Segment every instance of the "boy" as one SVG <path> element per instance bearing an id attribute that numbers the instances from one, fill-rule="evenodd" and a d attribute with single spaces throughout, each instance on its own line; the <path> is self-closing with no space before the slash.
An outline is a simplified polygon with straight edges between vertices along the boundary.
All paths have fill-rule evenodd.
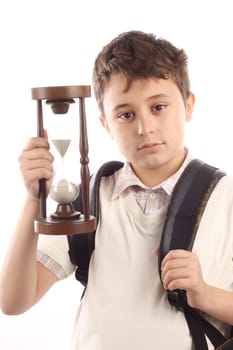
<path id="1" fill-rule="evenodd" d="M 206 314 L 225 334 L 233 322 L 233 219 L 233 180 L 226 176 L 221 179 L 211 196 L 199 227 L 192 252 L 178 250 L 169 252 L 162 263 L 163 288 L 157 272 L 157 254 L 163 225 L 172 190 L 180 176 L 192 157 L 184 145 L 185 125 L 191 118 L 195 100 L 189 84 L 186 53 L 167 41 L 139 31 L 132 31 L 121 34 L 102 49 L 95 62 L 93 77 L 93 88 L 101 114 L 100 119 L 103 126 L 115 141 L 126 160 L 124 167 L 113 175 L 102 180 L 100 190 L 100 218 L 96 234 L 95 249 L 90 262 L 88 287 L 80 305 L 74 329 L 73 350 L 140 350 L 169 349 L 185 350 L 192 349 L 192 343 L 184 315 L 168 305 L 164 289 L 186 289 L 188 304 Z M 19 158 L 22 174 L 28 193 L 3 269 L 1 280 L 1 309 L 10 315 L 22 313 L 36 303 L 56 281 L 68 276 L 75 270 L 70 262 L 66 237 L 41 237 L 38 244 L 38 235 L 33 233 L 33 222 L 38 214 L 38 180 L 45 177 L 48 189 L 53 171 L 53 158 L 49 151 L 49 144 L 46 138 L 31 138 Z"/>

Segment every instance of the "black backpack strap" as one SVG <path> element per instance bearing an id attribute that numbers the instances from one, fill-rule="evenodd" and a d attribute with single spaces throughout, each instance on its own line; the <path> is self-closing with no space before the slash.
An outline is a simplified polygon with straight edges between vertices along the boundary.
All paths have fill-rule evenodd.
<path id="1" fill-rule="evenodd" d="M 68 242 L 69 248 L 69 254 L 71 262 L 76 266 L 77 266 L 75 275 L 77 280 L 79 281 L 86 287 L 88 279 L 88 272 L 90 259 L 95 246 L 95 231 L 88 233 L 82 233 L 71 235 L 67 235 Z M 102 177 L 106 177 L 112 175 L 116 171 L 123 167 L 123 163 L 118 161 L 110 161 L 103 164 L 96 173 L 91 176 L 90 183 L 89 199 L 90 207 L 90 214 L 96 217 L 96 225 L 98 224 L 99 214 L 99 188 Z M 74 205 L 75 209 L 81 212 L 83 211 L 82 191 L 80 191 L 79 197 L 75 200 Z"/>
<path id="2" fill-rule="evenodd" d="M 192 336 L 194 346 L 196 350 L 208 350 L 208 347 L 206 337 L 210 340 L 215 347 L 219 346 L 223 344 L 227 341 L 220 331 L 209 322 L 203 317 L 202 317 L 200 313 L 186 304 L 183 309 L 183 312 L 187 322 L 190 332 Z"/>
<path id="3" fill-rule="evenodd" d="M 168 252 L 173 249 L 182 249 L 191 250 L 201 218 L 208 200 L 213 190 L 218 182 L 225 174 L 218 169 L 203 162 L 195 158 L 186 168 L 175 187 L 173 191 L 164 226 L 161 238 L 158 261 L 159 273 L 161 277 L 161 264 L 163 259 Z M 185 291 L 177 290 L 175 291 L 168 291 L 168 299 L 171 305 L 175 306 L 179 310 L 183 311 L 192 336 L 195 348 L 203 350 L 208 349 L 205 335 L 210 339 L 214 346 L 218 346 L 226 340 L 220 332 L 211 324 L 202 317 L 197 311 L 193 309 L 187 304 Z"/>
<path id="4" fill-rule="evenodd" d="M 163 229 L 160 245 L 159 254 L 159 269 L 163 259 L 168 252 L 173 249 L 186 249 L 191 250 L 192 246 L 200 220 L 206 204 L 211 193 L 220 178 L 225 174 L 218 169 L 203 162 L 198 159 L 193 159 L 186 168 L 177 183 L 173 191 L 169 207 L 167 211 L 167 215 Z"/>

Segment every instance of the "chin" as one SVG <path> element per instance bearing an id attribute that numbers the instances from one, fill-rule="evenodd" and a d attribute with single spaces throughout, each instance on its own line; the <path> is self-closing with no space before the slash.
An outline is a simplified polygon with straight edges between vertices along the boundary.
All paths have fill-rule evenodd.
<path id="1" fill-rule="evenodd" d="M 163 164 L 163 162 L 155 161 L 145 161 L 138 163 L 137 166 L 146 170 L 146 169 L 151 170 L 156 170 L 156 169 L 161 167 Z"/>

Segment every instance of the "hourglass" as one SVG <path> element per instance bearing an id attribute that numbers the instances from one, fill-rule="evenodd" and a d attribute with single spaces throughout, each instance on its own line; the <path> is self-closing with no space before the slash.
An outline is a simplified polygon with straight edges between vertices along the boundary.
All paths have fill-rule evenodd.
<path id="1" fill-rule="evenodd" d="M 52 218 L 62 219 L 65 218 L 78 218 L 80 215 L 80 213 L 75 211 L 72 204 L 74 200 L 78 197 L 79 193 L 79 186 L 73 182 L 68 179 L 65 174 L 65 170 L 64 159 L 71 140 L 69 139 L 51 139 L 60 157 L 60 163 L 56 170 L 55 175 L 51 184 L 49 193 L 52 199 L 58 203 L 57 209 L 55 213 L 51 214 Z"/>
<path id="2" fill-rule="evenodd" d="M 48 130 L 48 134 L 51 135 L 51 141 L 59 156 L 57 168 L 50 186 L 49 195 L 56 203 L 57 206 L 55 212 L 47 216 L 47 203 L 46 182 L 44 178 L 39 181 L 40 188 L 39 192 L 40 200 L 40 215 L 34 222 L 34 230 L 38 233 L 55 235 L 87 233 L 95 230 L 96 223 L 94 217 L 90 215 L 89 204 L 89 169 L 87 129 L 86 125 L 85 106 L 84 102 L 86 97 L 90 97 L 90 86 L 57 86 L 55 87 L 48 87 L 32 88 L 32 99 L 37 101 L 37 133 L 39 137 L 44 137 L 43 107 L 48 106 L 49 110 L 53 114 L 47 119 L 48 125 L 51 120 L 55 121 L 55 127 L 51 128 L 58 130 L 58 135 L 52 130 Z M 80 171 L 80 186 L 69 178 L 70 174 L 66 170 L 66 165 L 65 161 L 67 153 L 73 140 L 67 132 L 67 126 L 72 119 L 70 132 L 75 129 L 77 124 L 79 124 L 79 135 L 76 135 L 76 139 L 79 137 Z M 69 116 L 70 106 L 76 103 L 77 98 L 79 103 L 79 121 L 72 116 Z M 73 203 L 80 194 L 82 201 L 83 213 L 76 210 Z M 75 163 L 77 156 L 72 160 Z M 77 179 L 79 174 L 75 174 Z M 81 185 L 81 195 L 79 190 Z"/>

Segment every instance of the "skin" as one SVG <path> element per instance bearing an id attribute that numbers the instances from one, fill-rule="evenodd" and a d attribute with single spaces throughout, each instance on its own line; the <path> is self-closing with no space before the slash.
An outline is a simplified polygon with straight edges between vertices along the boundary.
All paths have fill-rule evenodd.
<path id="1" fill-rule="evenodd" d="M 36 262 L 36 255 L 38 238 L 38 234 L 34 233 L 33 223 L 39 214 L 39 204 L 38 191 L 39 189 L 38 180 L 45 177 L 48 189 L 53 173 L 53 157 L 50 153 L 49 149 L 50 147 L 46 136 L 45 138 L 31 138 L 26 145 L 19 158 L 20 168 L 27 192 L 27 193 L 7 254 L 3 264 L 0 279 L 0 309 L 6 314 L 13 315 L 23 313 L 35 304 L 48 290 L 57 280 L 55 275 L 41 264 Z"/>
<path id="2" fill-rule="evenodd" d="M 130 163 L 138 177 L 148 186 L 155 186 L 176 172 L 185 158 L 184 142 L 185 124 L 191 119 L 194 103 L 194 97 L 191 93 L 188 100 L 184 101 L 176 85 L 170 80 L 137 80 L 133 82 L 129 90 L 125 92 L 125 80 L 121 75 L 112 76 L 105 91 L 103 104 L 105 115 L 100 117 L 101 123 L 117 144 L 121 152 Z M 50 152 L 47 137 L 43 138 L 31 138 L 19 157 L 21 171 L 27 191 L 27 195 L 3 267 L 0 282 L 0 306 L 3 312 L 10 314 L 16 314 L 24 312 L 37 302 L 57 280 L 54 274 L 40 264 L 36 262 L 36 252 L 38 237 L 33 231 L 33 223 L 39 213 L 38 182 L 39 178 L 45 178 L 48 189 L 53 173 L 53 157 Z M 199 259 L 195 253 L 181 250 L 170 251 L 162 262 L 162 276 L 164 288 L 172 290 L 179 288 L 186 290 L 189 304 L 222 321 L 233 324 L 233 294 L 209 285 L 203 279 Z"/>
<path id="3" fill-rule="evenodd" d="M 164 288 L 169 290 L 182 289 L 186 291 L 187 301 L 190 306 L 203 311 L 215 318 L 229 324 L 233 325 L 233 317 L 232 313 L 233 307 L 233 293 L 217 288 L 206 283 L 203 278 L 200 263 L 198 257 L 195 253 L 182 250 L 174 250 L 169 252 L 162 262 L 162 277 Z"/>
<path id="4" fill-rule="evenodd" d="M 159 184 L 178 170 L 185 157 L 184 143 L 185 123 L 191 120 L 195 100 L 192 93 L 186 101 L 184 101 L 178 88 L 171 79 L 163 80 L 137 80 L 133 82 L 129 90 L 125 91 L 126 80 L 121 75 L 116 75 L 111 78 L 105 91 L 103 103 L 105 115 L 100 117 L 101 123 L 116 143 L 121 152 L 130 163 L 135 172 L 144 184 L 152 187 Z M 182 289 L 187 291 L 187 300 L 190 306 L 201 310 L 218 319 L 233 325 L 233 294 L 218 288 L 209 285 L 204 281 L 198 256 L 193 252 L 182 250 L 174 250 L 169 252 L 162 262 L 162 279 L 164 288 L 169 290 Z"/>
<path id="5" fill-rule="evenodd" d="M 135 172 L 142 182 L 151 187 L 157 185 L 177 171 L 184 160 L 185 156 L 184 141 L 185 123 L 191 119 L 194 102 L 194 96 L 191 94 L 185 105 L 177 86 L 170 80 L 161 80 L 157 81 L 152 79 L 144 80 L 137 80 L 133 82 L 131 88 L 125 93 L 125 80 L 120 74 L 112 77 L 105 91 L 103 103 L 105 113 L 105 117 L 101 116 L 101 123 L 115 141 L 119 149 L 124 156 L 131 164 Z"/>

